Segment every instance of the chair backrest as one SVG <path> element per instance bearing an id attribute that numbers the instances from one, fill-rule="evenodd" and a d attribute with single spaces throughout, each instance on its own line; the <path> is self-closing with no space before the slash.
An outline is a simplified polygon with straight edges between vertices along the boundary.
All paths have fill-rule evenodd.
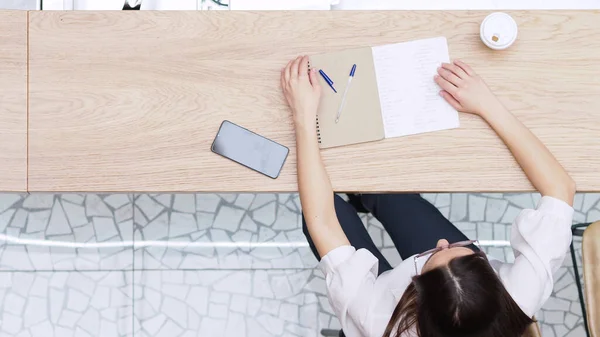
<path id="1" fill-rule="evenodd" d="M 541 330 L 540 332 L 539 326 L 537 322 L 533 322 L 527 329 L 523 335 L 522 337 L 542 337 L 541 334 Z"/>
<path id="2" fill-rule="evenodd" d="M 588 226 L 584 232 L 582 242 L 583 269 L 584 277 L 585 297 L 590 337 L 600 337 L 600 220 Z"/>

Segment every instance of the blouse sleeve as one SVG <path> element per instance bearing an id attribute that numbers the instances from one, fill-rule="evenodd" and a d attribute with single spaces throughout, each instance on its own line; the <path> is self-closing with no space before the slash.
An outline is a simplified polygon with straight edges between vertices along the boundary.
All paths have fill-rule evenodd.
<path id="1" fill-rule="evenodd" d="M 370 336 L 369 329 L 371 324 L 369 314 L 369 307 L 372 302 L 372 296 L 378 273 L 378 259 L 366 249 L 355 250 L 353 246 L 341 246 L 331 251 L 323 257 L 319 265 L 325 275 L 327 292 L 330 303 L 336 315 L 339 319 L 346 336 L 350 337 L 357 336 Z"/>
<path id="2" fill-rule="evenodd" d="M 545 195 L 540 201 L 535 210 L 528 209 L 522 211 L 513 224 L 511 232 L 511 245 L 515 254 L 515 260 L 513 264 L 504 264 L 500 266 L 498 273 L 505 287 L 515 301 L 526 314 L 531 317 L 538 311 L 551 294 L 554 282 L 553 275 L 562 264 L 567 253 L 572 239 L 571 228 L 574 209 L 563 201 Z"/>

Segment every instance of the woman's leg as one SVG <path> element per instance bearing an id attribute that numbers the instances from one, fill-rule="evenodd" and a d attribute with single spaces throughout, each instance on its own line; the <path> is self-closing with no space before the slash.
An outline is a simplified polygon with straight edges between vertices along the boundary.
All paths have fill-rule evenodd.
<path id="1" fill-rule="evenodd" d="M 404 259 L 435 247 L 438 239 L 446 239 L 451 243 L 469 240 L 466 236 L 440 213 L 438 209 L 418 194 L 361 194 L 360 200 L 364 207 L 370 211 L 382 224 L 390 236 L 402 258 Z M 478 250 L 474 245 L 470 247 Z"/>
<path id="2" fill-rule="evenodd" d="M 335 194 L 334 199 L 335 210 L 338 220 L 351 245 L 357 249 L 357 250 L 363 248 L 369 250 L 379 261 L 379 274 L 392 268 L 388 262 L 381 253 L 372 240 L 356 211 L 353 206 L 344 201 L 341 197 Z M 311 249 L 316 258 L 320 261 L 320 257 L 308 232 L 305 220 L 303 215 L 302 221 L 303 231 Z"/>

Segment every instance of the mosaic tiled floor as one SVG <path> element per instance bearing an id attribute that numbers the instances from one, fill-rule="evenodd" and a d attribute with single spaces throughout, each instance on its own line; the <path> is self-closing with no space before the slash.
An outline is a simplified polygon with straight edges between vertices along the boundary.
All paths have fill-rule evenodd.
<path id="1" fill-rule="evenodd" d="M 301 232 L 300 204 L 297 194 L 114 194 L 108 195 L 80 194 L 0 194 L 0 336 L 246 336 L 318 336 L 322 328 L 340 328 L 326 298 L 323 278 Z M 488 254 L 507 261 L 514 259 L 511 249 L 501 245 L 509 238 L 509 225 L 523 207 L 533 207 L 539 198 L 539 194 L 428 194 L 424 197 L 433 203 L 468 236 L 500 245 L 485 247 Z M 537 315 L 544 337 L 585 337 L 571 260 L 567 258 L 557 274 L 553 295 Z M 600 194 L 579 194 L 575 201 L 575 222 L 600 221 Z M 392 264 L 398 263 L 399 257 L 383 227 L 372 216 L 361 215 L 369 232 Z"/>

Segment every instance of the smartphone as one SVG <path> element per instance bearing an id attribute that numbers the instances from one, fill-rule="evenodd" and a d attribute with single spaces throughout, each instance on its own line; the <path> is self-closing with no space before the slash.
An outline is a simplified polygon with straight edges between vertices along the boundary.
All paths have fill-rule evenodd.
<path id="1" fill-rule="evenodd" d="M 210 149 L 215 153 L 274 179 L 278 177 L 288 155 L 289 149 L 282 145 L 248 130 L 229 121 L 225 120 L 222 123 Z"/>

